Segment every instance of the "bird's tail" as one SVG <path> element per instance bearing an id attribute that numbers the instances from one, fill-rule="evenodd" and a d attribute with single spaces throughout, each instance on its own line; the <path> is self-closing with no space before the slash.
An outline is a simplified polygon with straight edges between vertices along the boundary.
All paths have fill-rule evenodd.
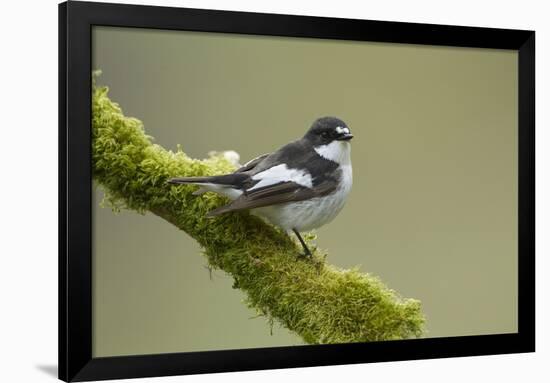
<path id="1" fill-rule="evenodd" d="M 223 175 L 202 177 L 184 177 L 170 178 L 167 182 L 171 184 L 209 184 L 226 186 L 235 187 L 239 187 L 248 177 L 247 175 L 239 173 L 232 173 Z"/>
<path id="2" fill-rule="evenodd" d="M 190 184 L 211 183 L 216 183 L 212 180 L 217 177 L 175 177 L 177 178 L 172 178 L 167 181 L 167 183 L 172 184 Z"/>
<path id="3" fill-rule="evenodd" d="M 213 191 L 227 196 L 232 199 L 234 199 L 241 193 L 235 191 L 242 187 L 244 182 L 248 179 L 248 175 L 237 173 L 223 175 L 204 177 L 181 177 L 169 179 L 167 183 L 176 185 L 183 184 L 191 184 L 200 185 L 201 187 L 192 194 L 196 195 L 200 195 L 208 191 Z"/>

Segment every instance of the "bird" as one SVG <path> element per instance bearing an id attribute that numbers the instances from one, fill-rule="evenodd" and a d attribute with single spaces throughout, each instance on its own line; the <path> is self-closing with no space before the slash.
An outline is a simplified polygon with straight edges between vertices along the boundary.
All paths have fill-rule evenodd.
<path id="1" fill-rule="evenodd" d="M 311 252 L 300 234 L 320 227 L 332 221 L 343 208 L 352 187 L 351 139 L 354 137 L 346 123 L 338 118 L 329 116 L 316 119 L 303 137 L 287 144 L 273 152 L 261 155 L 249 161 L 232 173 L 228 174 L 202 177 L 187 177 L 171 178 L 167 182 L 174 185 L 194 184 L 201 187 L 192 194 L 199 195 L 211 191 L 228 197 L 231 202 L 206 214 L 211 217 L 237 211 L 248 210 L 253 214 L 261 217 L 288 232 L 293 231 L 302 245 L 305 256 L 312 256 Z"/>

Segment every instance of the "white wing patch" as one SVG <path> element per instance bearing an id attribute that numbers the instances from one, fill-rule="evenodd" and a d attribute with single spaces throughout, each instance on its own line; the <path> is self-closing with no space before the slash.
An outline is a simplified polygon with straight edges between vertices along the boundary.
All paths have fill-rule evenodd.
<path id="1" fill-rule="evenodd" d="M 284 164 L 280 164 L 254 175 L 251 179 L 260 181 L 258 183 L 248 190 L 252 190 L 284 182 L 293 182 L 305 187 L 311 188 L 313 185 L 311 176 L 307 171 L 295 169 L 290 169 Z"/>
<path id="2" fill-rule="evenodd" d="M 337 126 L 336 128 L 336 132 L 339 134 L 349 134 L 350 132 L 349 128 L 345 127 L 343 127 Z"/>

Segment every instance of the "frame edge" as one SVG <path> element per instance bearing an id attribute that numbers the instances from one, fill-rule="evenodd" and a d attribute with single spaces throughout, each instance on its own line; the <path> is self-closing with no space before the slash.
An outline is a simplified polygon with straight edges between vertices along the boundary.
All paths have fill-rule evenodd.
<path id="1" fill-rule="evenodd" d="M 73 251 L 87 243 L 80 235 L 88 228 L 74 228 L 74 221 L 78 222 L 78 215 L 70 211 L 82 211 L 90 208 L 86 195 L 79 195 L 75 192 L 83 187 L 78 183 L 87 176 L 89 169 L 80 174 L 76 171 L 76 167 L 84 168 L 88 162 L 81 160 L 88 154 L 88 150 L 79 146 L 86 138 L 84 119 L 89 118 L 89 95 L 76 91 L 76 80 L 82 85 L 84 77 L 89 81 L 83 85 L 89 86 L 90 76 L 89 65 L 82 66 L 91 55 L 76 43 L 90 37 L 90 23 L 104 19 L 116 25 L 122 16 L 115 12 L 104 16 L 96 13 L 101 6 L 103 10 L 118 9 L 119 4 L 71 1 L 59 4 L 59 215 L 59 378 L 66 381 L 105 379 L 267 369 L 390 361 L 525 352 L 535 351 L 534 284 L 534 117 L 535 98 L 534 57 L 534 32 L 501 30 L 502 34 L 515 36 L 505 49 L 518 49 L 518 116 L 519 140 L 518 150 L 519 172 L 519 229 L 518 260 L 519 264 L 518 295 L 518 333 L 451 339 L 456 349 L 442 353 L 434 352 L 443 340 L 408 340 L 403 343 L 405 356 L 366 356 L 360 346 L 347 344 L 341 348 L 349 353 L 344 362 L 338 360 L 346 355 L 340 352 L 340 346 L 316 346 L 308 357 L 327 358 L 330 349 L 339 351 L 330 356 L 330 362 L 321 363 L 314 358 L 315 362 L 287 365 L 281 361 L 279 365 L 259 366 L 250 358 L 227 361 L 232 367 L 225 367 L 204 371 L 206 360 L 232 354 L 214 351 L 204 355 L 170 354 L 99 358 L 91 358 L 91 306 L 91 279 L 85 273 L 87 266 L 91 271 L 90 252 L 80 253 Z M 425 38 L 434 34 L 432 28 L 446 30 L 461 28 L 470 40 L 474 33 L 487 28 L 445 27 L 429 24 L 415 38 Z M 202 20 L 210 14 L 231 14 L 242 17 L 265 15 L 226 11 L 188 10 L 193 23 L 195 18 Z M 377 349 L 385 355 L 399 343 L 372 345 L 370 349 Z M 270 15 L 281 20 L 288 17 L 298 17 L 310 22 L 314 19 L 321 23 L 323 19 L 312 16 Z M 181 365 L 180 358 L 193 358 L 200 367 L 188 368 Z M 463 351 L 483 340 L 494 342 L 467 353 Z M 251 351 L 237 350 L 240 357 L 258 355 L 258 348 Z M 372 22 L 378 27 L 412 23 Z M 488 33 L 482 45 L 493 41 L 495 35 Z M 357 359 L 351 359 L 350 349 L 355 349 Z M 357 25 L 363 21 L 342 19 L 343 23 L 351 21 Z M 441 41 L 431 45 L 448 45 Z M 355 37 L 355 31 L 350 29 L 348 33 Z M 92 7 L 92 13 L 87 15 L 88 7 Z M 228 20 L 215 19 L 221 24 Z M 144 10 L 153 7 L 137 6 Z M 156 366 L 149 363 L 154 360 L 158 362 Z M 446 343 L 452 338 L 443 338 Z"/>
<path id="2" fill-rule="evenodd" d="M 58 4 L 58 190 L 58 266 L 59 270 L 58 279 L 58 378 L 65 381 L 68 381 L 67 364 L 67 358 L 68 354 L 67 345 L 67 284 L 67 266 L 66 232 L 67 224 L 66 220 L 67 208 L 66 181 L 67 154 L 66 151 L 66 114 L 67 110 L 66 105 L 67 99 L 66 95 L 67 77 L 67 2 Z"/>
<path id="3" fill-rule="evenodd" d="M 90 153 L 91 131 L 91 93 L 81 89 L 91 89 L 90 51 L 91 41 L 91 29 L 85 6 L 81 7 L 78 2 L 67 1 L 59 5 L 59 40 L 59 72 L 60 99 L 59 114 L 59 197 L 60 201 L 59 212 L 60 217 L 59 226 L 59 324 L 60 328 L 59 341 L 59 378 L 65 381 L 74 381 L 83 368 L 92 361 L 92 341 L 91 224 L 89 219 L 82 220 L 83 216 L 91 217 L 91 157 Z"/>
<path id="4" fill-rule="evenodd" d="M 518 330 L 522 340 L 522 349 L 528 352 L 535 352 L 535 32 L 532 31 L 518 50 L 518 188 Z"/>

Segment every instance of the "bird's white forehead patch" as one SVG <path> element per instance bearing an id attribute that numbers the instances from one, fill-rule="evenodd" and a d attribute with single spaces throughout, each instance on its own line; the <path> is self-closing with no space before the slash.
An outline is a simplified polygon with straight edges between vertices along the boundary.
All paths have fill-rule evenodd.
<path id="1" fill-rule="evenodd" d="M 349 134 L 350 132 L 349 128 L 345 127 L 343 127 L 337 126 L 336 128 L 336 132 L 339 134 Z"/>

